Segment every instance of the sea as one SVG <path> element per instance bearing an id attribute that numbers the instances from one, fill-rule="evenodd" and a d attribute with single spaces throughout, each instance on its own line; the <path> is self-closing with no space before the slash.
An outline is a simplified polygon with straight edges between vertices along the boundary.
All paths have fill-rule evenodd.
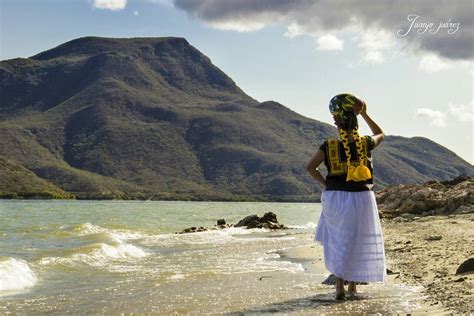
<path id="1" fill-rule="evenodd" d="M 320 284 L 329 274 L 324 268 L 308 270 L 308 264 L 314 263 L 323 266 L 323 258 L 292 258 L 287 251 L 303 247 L 320 247 L 314 240 L 314 234 L 321 210 L 320 203 L 212 202 L 149 201 L 5 200 L 0 200 L 0 314 L 101 314 L 146 313 L 169 315 L 184 314 L 235 315 L 258 314 L 324 314 L 353 312 L 376 313 L 395 313 L 416 311 L 421 305 L 421 288 L 392 283 L 361 286 L 361 295 L 353 301 L 338 302 L 334 300 L 334 287 Z M 222 219 L 233 224 L 248 215 L 263 215 L 267 212 L 276 213 L 279 222 L 289 227 L 285 230 L 250 229 L 230 227 L 216 230 L 217 220 Z M 209 227 L 208 231 L 183 234 L 176 233 L 193 226 Z"/>

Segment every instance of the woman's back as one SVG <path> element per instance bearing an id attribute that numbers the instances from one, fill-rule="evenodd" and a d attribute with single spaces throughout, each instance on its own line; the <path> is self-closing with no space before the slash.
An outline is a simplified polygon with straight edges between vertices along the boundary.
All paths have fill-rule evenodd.
<path id="1" fill-rule="evenodd" d="M 347 175 L 347 158 L 343 144 L 341 140 L 335 138 L 326 140 L 320 147 L 319 149 L 325 153 L 325 157 L 324 161 L 328 174 L 326 177 L 326 190 L 337 190 L 354 192 L 371 190 L 373 186 L 373 176 L 363 181 L 346 181 Z M 373 171 L 371 151 L 375 145 L 371 136 L 363 136 L 361 139 L 366 160 L 364 163 L 369 169 L 372 175 L 373 175 Z M 355 141 L 349 142 L 349 146 L 351 155 L 351 164 L 355 166 L 359 165 L 359 157 L 358 155 Z"/>

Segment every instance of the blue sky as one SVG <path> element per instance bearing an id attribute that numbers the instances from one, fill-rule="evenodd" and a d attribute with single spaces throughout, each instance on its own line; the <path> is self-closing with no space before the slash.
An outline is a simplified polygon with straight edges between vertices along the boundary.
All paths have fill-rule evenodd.
<path id="1" fill-rule="evenodd" d="M 327 106 L 329 99 L 339 92 L 353 92 L 365 99 L 370 113 L 388 135 L 419 136 L 430 138 L 448 148 L 470 163 L 474 163 L 473 142 L 474 127 L 473 102 L 473 47 L 474 21 L 470 14 L 474 6 L 471 1 L 441 2 L 436 6 L 425 0 L 407 2 L 387 1 L 353 1 L 321 1 L 289 0 L 234 1 L 218 0 L 0 0 L 1 39 L 0 46 L 0 59 L 25 58 L 73 39 L 84 36 L 125 37 L 147 37 L 176 36 L 183 37 L 207 56 L 248 94 L 259 101 L 274 100 L 305 116 L 332 124 Z M 362 127 L 362 132 L 368 133 L 367 128 Z"/>

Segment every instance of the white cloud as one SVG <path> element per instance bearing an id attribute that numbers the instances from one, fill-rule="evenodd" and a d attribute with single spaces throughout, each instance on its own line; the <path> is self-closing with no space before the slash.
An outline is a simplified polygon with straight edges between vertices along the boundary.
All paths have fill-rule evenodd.
<path id="1" fill-rule="evenodd" d="M 238 21 L 221 21 L 205 22 L 205 24 L 213 28 L 214 28 L 222 30 L 233 30 L 239 32 L 249 32 L 256 31 L 262 29 L 266 26 L 266 25 L 267 24 L 249 20 L 248 21 L 242 20 Z"/>
<path id="2" fill-rule="evenodd" d="M 293 22 L 287 28 L 287 32 L 284 33 L 284 36 L 290 38 L 292 38 L 303 35 L 304 33 L 301 29 L 299 25 L 297 23 Z"/>
<path id="3" fill-rule="evenodd" d="M 450 102 L 447 110 L 443 112 L 438 110 L 434 110 L 429 108 L 418 108 L 415 113 L 415 119 L 429 119 L 431 126 L 443 127 L 447 126 L 448 118 L 451 122 L 453 120 L 457 123 L 474 123 L 474 98 L 470 103 L 464 104 L 455 104 Z"/>
<path id="4" fill-rule="evenodd" d="M 445 127 L 446 125 L 446 115 L 440 111 L 434 110 L 427 108 L 420 108 L 416 110 L 415 114 L 415 118 L 420 119 L 426 119 L 430 120 L 430 125 L 438 127 Z"/>
<path id="5" fill-rule="evenodd" d="M 370 64 L 380 64 L 384 62 L 385 60 L 385 58 L 382 52 L 374 50 L 375 51 L 367 51 L 363 56 L 362 60 Z"/>
<path id="6" fill-rule="evenodd" d="M 123 10 L 126 6 L 127 2 L 127 0 L 93 0 L 93 7 L 99 9 L 105 9 L 115 11 Z"/>
<path id="7" fill-rule="evenodd" d="M 449 114 L 458 121 L 461 122 L 474 122 L 474 101 L 473 99 L 470 103 L 457 105 L 452 103 L 450 103 L 448 111 Z"/>
<path id="8" fill-rule="evenodd" d="M 424 56 L 423 56 L 419 64 L 419 69 L 425 72 L 429 73 L 433 73 L 441 71 L 450 68 L 450 64 L 436 55 L 432 54 L 428 54 Z"/>
<path id="9" fill-rule="evenodd" d="M 331 34 L 327 34 L 318 38 L 317 43 L 317 49 L 320 50 L 343 50 L 343 40 L 339 39 L 335 36 Z"/>
<path id="10" fill-rule="evenodd" d="M 362 37 L 361 35 L 360 40 L 359 47 L 361 47 L 370 50 L 382 50 L 387 49 L 393 46 L 395 42 L 395 38 L 392 33 L 382 29 L 371 29 L 362 32 Z"/>
<path id="11" fill-rule="evenodd" d="M 140 15 L 138 14 L 140 13 L 136 10 L 132 13 L 136 16 Z"/>
<path id="12" fill-rule="evenodd" d="M 391 48 L 395 45 L 395 38 L 393 34 L 385 30 L 381 29 L 370 29 L 366 31 L 361 31 L 362 35 L 359 39 L 358 46 L 363 49 L 362 56 L 362 61 L 373 64 L 382 64 L 385 60 L 384 51 L 385 51 Z"/>

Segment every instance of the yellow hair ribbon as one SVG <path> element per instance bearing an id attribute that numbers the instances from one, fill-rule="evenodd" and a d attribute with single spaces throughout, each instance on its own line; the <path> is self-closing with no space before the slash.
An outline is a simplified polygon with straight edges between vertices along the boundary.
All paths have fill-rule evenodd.
<path id="1" fill-rule="evenodd" d="M 347 174 L 346 181 L 364 181 L 370 179 L 372 176 L 370 170 L 366 165 L 367 158 L 364 152 L 362 142 L 358 133 L 357 129 L 353 130 L 352 134 L 356 143 L 356 147 L 358 156 L 359 164 L 358 166 L 353 166 L 350 161 L 351 157 L 349 144 L 347 132 L 341 129 L 339 132 L 342 140 L 347 159 Z"/>

